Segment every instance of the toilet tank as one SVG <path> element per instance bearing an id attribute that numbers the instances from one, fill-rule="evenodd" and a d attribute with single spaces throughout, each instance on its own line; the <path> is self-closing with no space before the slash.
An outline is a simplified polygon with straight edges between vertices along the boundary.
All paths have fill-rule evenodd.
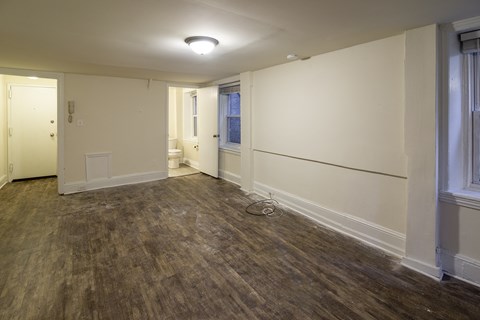
<path id="1" fill-rule="evenodd" d="M 176 148 L 177 140 L 178 139 L 173 138 L 169 138 L 168 141 L 168 149 L 174 149 Z"/>

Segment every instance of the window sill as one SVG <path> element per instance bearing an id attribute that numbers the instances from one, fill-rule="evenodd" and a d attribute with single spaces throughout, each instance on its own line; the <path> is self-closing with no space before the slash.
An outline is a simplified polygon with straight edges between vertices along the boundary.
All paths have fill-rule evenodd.
<path id="1" fill-rule="evenodd" d="M 236 155 L 240 155 L 240 146 L 226 145 L 220 145 L 219 149 L 223 152 L 232 154 Z"/>
<path id="2" fill-rule="evenodd" d="M 438 197 L 441 202 L 443 202 L 473 209 L 480 210 L 480 191 L 464 190 L 454 190 L 452 191 L 440 191 Z"/>

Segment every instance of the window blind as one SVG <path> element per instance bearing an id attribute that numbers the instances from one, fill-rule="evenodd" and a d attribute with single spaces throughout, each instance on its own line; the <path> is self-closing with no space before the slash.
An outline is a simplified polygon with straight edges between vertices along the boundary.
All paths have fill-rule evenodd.
<path id="1" fill-rule="evenodd" d="M 480 53 L 480 30 L 476 30 L 476 31 L 467 32 L 467 33 L 460 34 L 460 37 L 462 53 L 467 53 L 465 54 L 474 53 Z"/>
<path id="2" fill-rule="evenodd" d="M 239 93 L 240 91 L 240 84 L 231 84 L 227 85 L 221 86 L 219 88 L 219 94 L 224 94 Z"/>

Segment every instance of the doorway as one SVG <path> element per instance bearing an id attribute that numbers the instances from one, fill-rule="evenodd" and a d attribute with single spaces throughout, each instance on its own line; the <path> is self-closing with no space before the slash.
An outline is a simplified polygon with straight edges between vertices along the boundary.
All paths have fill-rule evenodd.
<path id="1" fill-rule="evenodd" d="M 174 153 L 172 148 L 175 146 L 177 150 L 177 154 L 181 154 L 181 163 L 186 170 L 184 174 L 192 174 L 191 168 L 209 175 L 218 178 L 218 150 L 219 146 L 218 121 L 218 86 L 202 88 L 187 88 L 169 87 L 169 98 L 168 137 L 170 145 L 169 148 L 169 176 L 174 176 L 176 169 L 182 169 L 176 167 L 172 160 Z"/>
<path id="2" fill-rule="evenodd" d="M 56 176 L 57 163 L 57 134 L 56 130 L 57 108 L 57 86 L 14 84 L 8 84 L 8 165 L 9 181 L 25 179 Z"/>
<path id="3" fill-rule="evenodd" d="M 31 72 L 23 70 L 0 69 L 0 120 L 2 129 L 0 133 L 0 147 L 2 156 L 0 160 L 0 185 L 16 180 L 58 175 L 59 159 L 64 160 L 59 153 L 59 136 L 63 131 L 58 121 L 61 115 L 57 114 L 59 110 L 59 87 L 63 79 L 60 75 L 41 72 L 35 72 L 39 77 L 25 76 Z M 59 193 L 62 193 L 61 182 L 57 180 Z M 63 180 L 63 174 L 59 179 Z"/>
<path id="4" fill-rule="evenodd" d="M 198 131 L 196 89 L 195 88 L 169 87 L 168 96 L 168 177 L 175 177 L 199 173 L 199 153 L 197 131 Z"/>

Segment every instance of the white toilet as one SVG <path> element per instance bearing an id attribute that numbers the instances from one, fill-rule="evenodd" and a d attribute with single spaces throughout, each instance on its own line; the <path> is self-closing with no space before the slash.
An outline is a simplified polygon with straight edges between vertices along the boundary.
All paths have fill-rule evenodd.
<path id="1" fill-rule="evenodd" d="M 173 169 L 174 168 L 179 168 L 181 157 L 182 159 L 182 150 L 178 149 L 176 149 L 177 139 L 173 138 L 169 138 L 168 145 L 169 148 L 168 153 L 168 167 Z"/>

